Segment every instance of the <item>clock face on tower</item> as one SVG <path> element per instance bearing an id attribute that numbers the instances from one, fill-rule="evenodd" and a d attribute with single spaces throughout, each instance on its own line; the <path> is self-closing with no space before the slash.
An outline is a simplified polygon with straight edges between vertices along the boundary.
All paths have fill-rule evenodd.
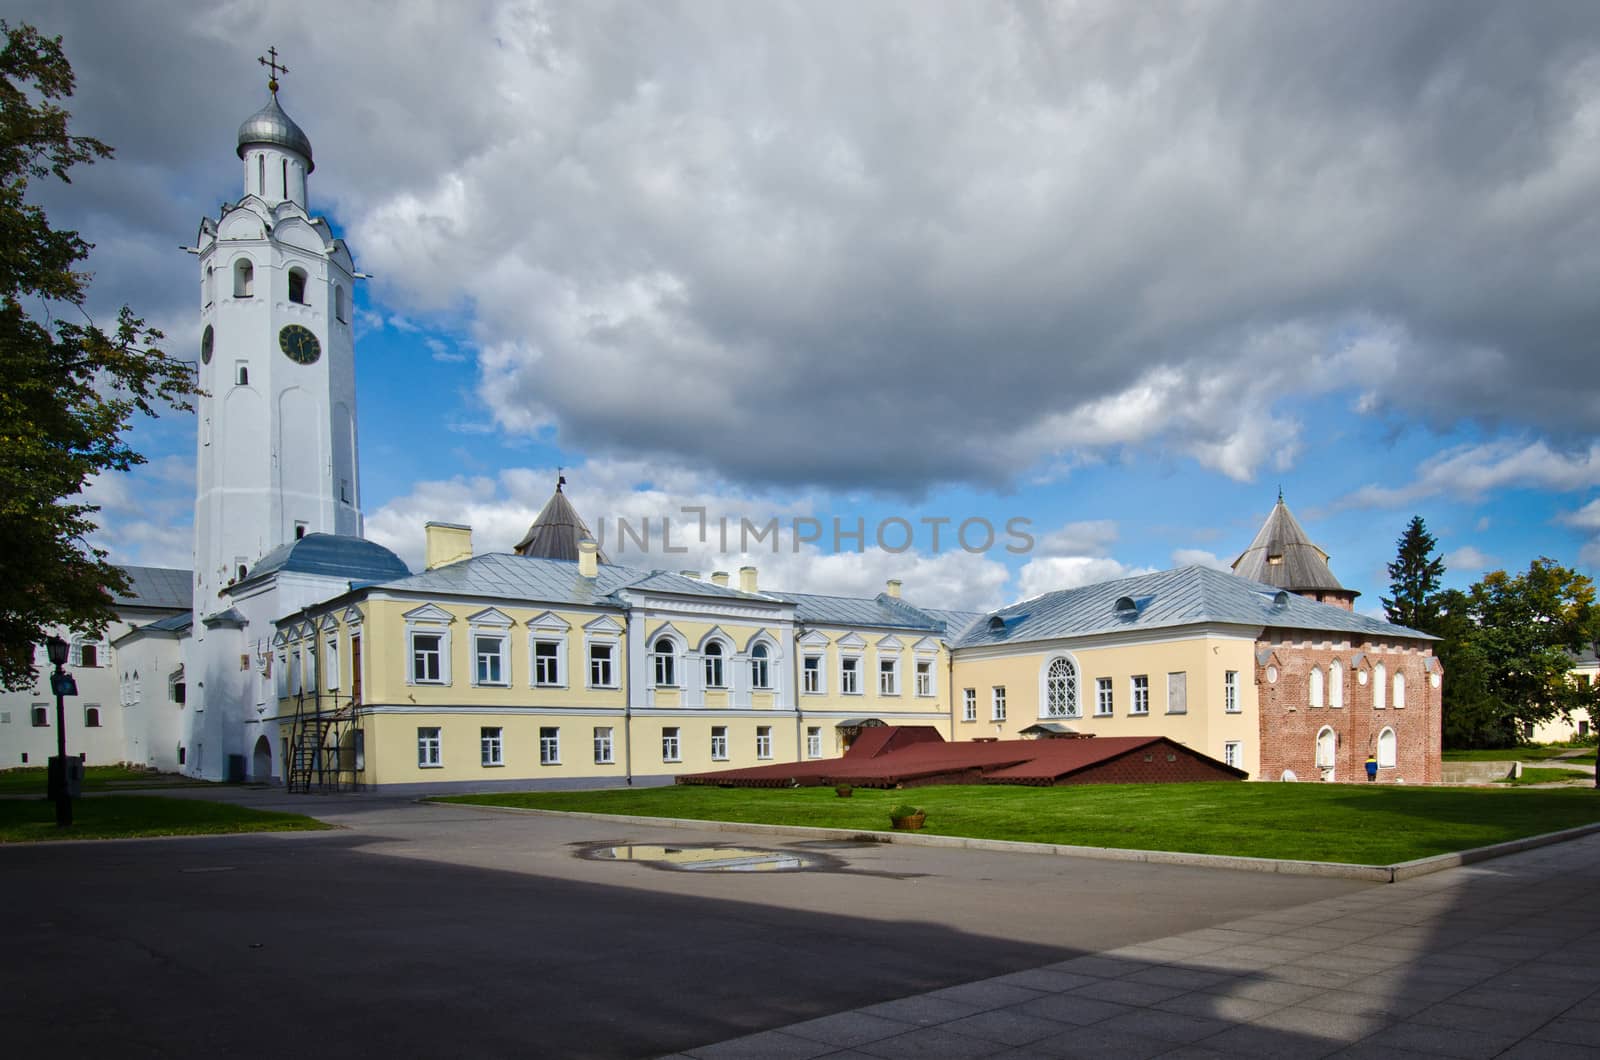
<path id="1" fill-rule="evenodd" d="M 204 330 L 201 343 L 201 354 L 202 362 L 207 364 L 211 362 L 214 350 L 214 327 L 208 324 Z"/>
<path id="2" fill-rule="evenodd" d="M 319 341 L 314 333 L 301 325 L 291 324 L 281 330 L 279 336 L 279 345 L 284 354 L 297 363 L 304 365 L 314 364 L 319 358 L 321 351 Z"/>

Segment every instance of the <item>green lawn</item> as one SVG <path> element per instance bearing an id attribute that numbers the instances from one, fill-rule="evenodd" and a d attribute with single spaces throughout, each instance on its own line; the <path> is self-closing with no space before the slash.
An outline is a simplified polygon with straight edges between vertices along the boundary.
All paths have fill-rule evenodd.
<path id="1" fill-rule="evenodd" d="M 1550 768 L 1532 767 L 1524 767 L 1520 778 L 1502 777 L 1494 783 L 1513 785 L 1526 785 L 1563 782 L 1582 781 L 1592 786 L 1594 780 L 1590 775 L 1577 770 L 1555 767 Z"/>
<path id="2" fill-rule="evenodd" d="M 107 795 L 73 800 L 74 824 L 66 829 L 56 828 L 53 802 L 42 799 L 0 799 L 0 843 L 63 839 L 97 839 L 276 831 L 320 830 L 332 827 L 303 815 L 255 810 L 223 803 L 142 795 Z"/>
<path id="3" fill-rule="evenodd" d="M 886 831 L 889 806 L 909 800 L 927 810 L 927 833 L 995 839 L 1385 865 L 1600 821 L 1600 794 L 1592 790 L 1524 790 L 1259 783 L 1169 785 L 1104 785 L 1046 788 L 999 786 L 935 786 L 905 791 L 856 790 L 852 798 L 837 798 L 832 788 L 731 789 L 691 786 L 583 792 L 506 793 L 443 798 L 439 801 L 591 812 Z"/>
<path id="4" fill-rule="evenodd" d="M 119 766 L 86 766 L 83 791 L 104 791 L 127 790 L 156 787 L 188 786 L 203 783 L 180 775 L 158 773 L 146 770 L 138 770 Z M 0 771 L 0 795 L 26 795 L 38 793 L 42 798 L 46 790 L 46 771 L 44 767 L 23 767 Z"/>
<path id="5" fill-rule="evenodd" d="M 1543 746 L 1522 747 L 1499 749 L 1464 749 L 1446 750 L 1442 752 L 1442 760 L 1447 762 L 1506 761 L 1541 761 L 1568 756 L 1578 752 L 1572 760 L 1593 762 L 1595 757 L 1595 747 L 1582 748 Z"/>

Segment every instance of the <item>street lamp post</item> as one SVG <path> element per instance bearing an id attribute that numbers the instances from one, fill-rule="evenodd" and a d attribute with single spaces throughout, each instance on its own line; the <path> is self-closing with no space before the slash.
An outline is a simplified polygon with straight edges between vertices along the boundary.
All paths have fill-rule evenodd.
<path id="1" fill-rule="evenodd" d="M 49 771 L 54 796 L 57 827 L 67 827 L 72 824 L 73 816 L 69 778 L 71 774 L 67 757 L 64 706 L 65 695 L 77 695 L 75 680 L 63 669 L 69 654 L 69 644 L 58 635 L 53 635 L 46 640 L 47 655 L 54 668 L 50 683 L 56 700 L 57 754 Z"/>

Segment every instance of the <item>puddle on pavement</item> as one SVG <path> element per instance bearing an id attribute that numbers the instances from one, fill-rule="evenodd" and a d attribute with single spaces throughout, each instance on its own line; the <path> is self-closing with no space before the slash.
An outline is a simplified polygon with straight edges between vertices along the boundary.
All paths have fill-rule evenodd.
<path id="1" fill-rule="evenodd" d="M 630 861 L 679 871 L 700 872 L 780 872 L 838 868 L 837 861 L 824 855 L 754 848 L 696 845 L 619 844 L 595 846 L 580 851 L 580 856 L 591 860 Z"/>

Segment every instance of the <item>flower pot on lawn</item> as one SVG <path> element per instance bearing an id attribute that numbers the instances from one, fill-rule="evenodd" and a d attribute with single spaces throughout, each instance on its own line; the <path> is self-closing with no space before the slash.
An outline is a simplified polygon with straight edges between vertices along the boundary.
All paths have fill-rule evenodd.
<path id="1" fill-rule="evenodd" d="M 849 785 L 838 785 L 835 789 L 837 797 L 848 798 L 853 796 L 853 788 Z"/>
<path id="2" fill-rule="evenodd" d="M 923 827 L 925 820 L 925 812 L 920 808 L 907 805 L 895 806 L 890 811 L 891 826 L 896 830 L 919 830 Z"/>

